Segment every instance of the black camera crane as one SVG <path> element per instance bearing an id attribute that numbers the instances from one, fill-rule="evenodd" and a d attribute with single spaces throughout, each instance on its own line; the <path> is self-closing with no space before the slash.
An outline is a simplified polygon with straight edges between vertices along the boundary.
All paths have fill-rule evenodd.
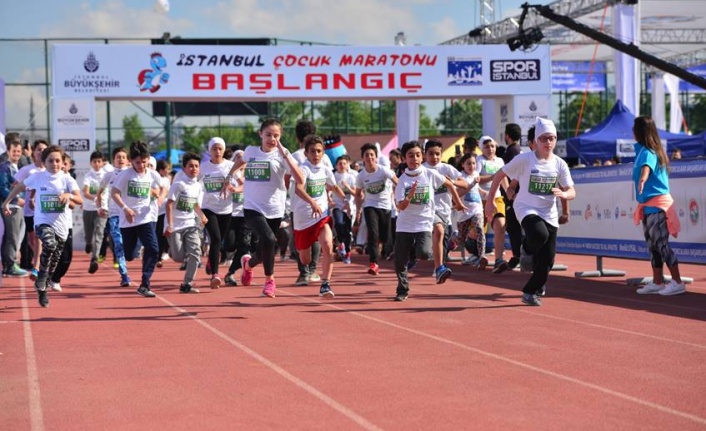
<path id="1" fill-rule="evenodd" d="M 640 60 L 646 64 L 676 76 L 683 80 L 706 90 L 706 79 L 648 53 L 632 43 L 625 43 L 608 35 L 576 21 L 569 17 L 555 13 L 549 6 L 524 3 L 522 6 L 523 10 L 519 24 L 519 36 L 508 39 L 508 44 L 513 51 L 521 46 L 527 47 L 530 43 L 538 43 L 542 36 L 539 28 L 524 29 L 523 25 L 529 9 L 531 8 L 545 18 L 556 23 L 564 26 L 599 42 Z"/>

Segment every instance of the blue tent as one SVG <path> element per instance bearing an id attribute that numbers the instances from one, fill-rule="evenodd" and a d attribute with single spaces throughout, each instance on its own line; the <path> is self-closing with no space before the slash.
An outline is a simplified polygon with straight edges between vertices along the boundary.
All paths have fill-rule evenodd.
<path id="1" fill-rule="evenodd" d="M 175 170 L 181 170 L 181 160 L 183 155 L 185 151 L 178 149 L 171 149 L 171 158 L 170 162 Z M 167 151 L 163 150 L 156 153 L 152 154 L 156 160 L 167 160 Z"/>
<path id="2" fill-rule="evenodd" d="M 618 100 L 605 120 L 587 132 L 567 140 L 567 158 L 577 158 L 588 165 L 596 159 L 607 160 L 618 154 L 618 144 L 622 142 L 634 143 L 634 137 L 632 131 L 635 116 Z M 695 157 L 706 155 L 706 132 L 698 135 L 674 134 L 659 129 L 660 138 L 667 142 L 667 151 L 670 152 L 676 148 L 680 149 L 684 158 Z"/>

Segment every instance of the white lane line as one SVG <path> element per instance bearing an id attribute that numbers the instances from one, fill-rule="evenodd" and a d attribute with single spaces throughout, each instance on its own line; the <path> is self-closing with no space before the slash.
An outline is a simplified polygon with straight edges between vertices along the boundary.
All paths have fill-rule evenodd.
<path id="1" fill-rule="evenodd" d="M 21 294 L 21 300 L 23 323 L 23 327 L 27 367 L 30 422 L 32 431 L 44 431 L 43 412 L 41 402 L 40 386 L 34 345 L 29 310 L 27 304 L 27 298 L 24 280 L 20 280 Z"/>
<path id="2" fill-rule="evenodd" d="M 322 402 L 345 416 L 357 424 L 364 429 L 372 431 L 382 431 L 382 429 L 356 413 L 352 410 L 287 371 L 273 362 L 241 343 L 195 316 L 188 311 L 172 303 L 158 294 L 159 299 L 177 311 L 190 318 L 220 338 L 242 351 L 295 385 L 301 389 L 307 392 Z"/>
<path id="3" fill-rule="evenodd" d="M 351 314 L 384 325 L 465 350 L 503 362 L 534 372 L 542 374 L 572 383 L 647 407 L 701 424 L 706 425 L 706 419 L 689 413 L 684 412 L 610 389 L 596 384 L 580 380 L 576 378 L 523 362 L 444 338 L 373 317 L 362 313 L 328 303 L 284 291 L 279 289 L 280 294 L 284 293 L 311 303 L 315 303 Z"/>

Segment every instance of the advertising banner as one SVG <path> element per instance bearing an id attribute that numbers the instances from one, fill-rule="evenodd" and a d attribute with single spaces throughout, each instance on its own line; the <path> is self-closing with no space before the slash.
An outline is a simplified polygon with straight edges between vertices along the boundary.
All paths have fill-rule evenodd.
<path id="1" fill-rule="evenodd" d="M 634 188 L 632 180 L 632 164 L 605 167 L 574 169 L 570 172 L 576 184 L 576 199 L 571 202 L 571 221 L 560 228 L 556 246 L 559 252 L 623 258 L 649 259 L 641 225 L 634 225 L 632 214 L 637 205 L 634 195 Z M 706 203 L 706 160 L 670 163 L 670 190 L 675 203 L 681 227 L 678 238 L 670 237 L 670 244 L 681 262 L 706 264 L 706 224 L 703 213 Z"/>
<path id="2" fill-rule="evenodd" d="M 83 182 L 83 177 L 90 167 L 90 155 L 96 148 L 95 121 L 95 100 L 91 97 L 75 97 L 71 98 L 52 98 L 52 143 L 61 146 L 71 157 L 75 164 L 75 171 L 79 187 Z M 84 249 L 84 243 L 82 213 L 80 207 L 73 210 L 73 240 L 75 249 Z"/>
<path id="3" fill-rule="evenodd" d="M 405 99 L 412 98 L 454 98 L 508 95 L 551 94 L 550 52 L 548 46 L 539 46 L 531 53 L 513 52 L 506 46 L 354 47 L 304 46 L 88 45 L 70 44 L 53 46 L 52 90 L 55 97 L 91 97 L 99 99 L 202 100 L 331 100 L 377 98 Z"/>
<path id="4" fill-rule="evenodd" d="M 552 92 L 559 92 L 565 91 L 570 92 L 603 92 L 607 91 L 607 69 L 606 62 L 595 62 L 591 66 L 591 62 L 567 61 L 552 61 Z"/>

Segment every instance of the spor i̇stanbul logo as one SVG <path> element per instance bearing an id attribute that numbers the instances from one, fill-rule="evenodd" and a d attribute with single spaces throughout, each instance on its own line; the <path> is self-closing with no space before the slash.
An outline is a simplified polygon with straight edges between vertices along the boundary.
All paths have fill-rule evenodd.
<path id="1" fill-rule="evenodd" d="M 138 76 L 138 82 L 140 91 L 147 91 L 154 93 L 160 89 L 162 84 L 167 84 L 170 76 L 168 72 L 164 72 L 164 69 L 167 65 L 166 60 L 161 53 L 157 52 L 150 55 L 150 68 L 141 70 Z"/>
<path id="2" fill-rule="evenodd" d="M 99 68 L 100 64 L 96 58 L 93 52 L 89 52 L 87 57 L 83 64 L 85 70 L 90 73 L 95 73 Z"/>
<path id="3" fill-rule="evenodd" d="M 691 198 L 689 202 L 689 218 L 692 225 L 697 225 L 699 220 L 699 207 L 698 203 L 695 199 Z"/>

